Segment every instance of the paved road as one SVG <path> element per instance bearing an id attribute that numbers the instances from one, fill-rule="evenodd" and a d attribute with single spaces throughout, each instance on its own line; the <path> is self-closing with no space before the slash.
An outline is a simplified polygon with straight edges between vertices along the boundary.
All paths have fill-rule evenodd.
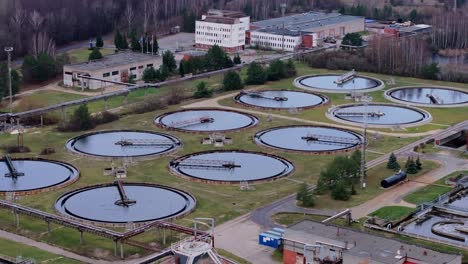
<path id="1" fill-rule="evenodd" d="M 254 211 L 250 214 L 250 219 L 254 222 L 259 225 L 264 229 L 280 226 L 271 219 L 275 214 L 282 213 L 292 213 L 309 214 L 327 216 L 331 216 L 337 213 L 337 211 L 326 210 L 312 209 L 300 207 L 296 206 L 296 195 L 294 194 L 282 199 L 274 202 L 268 205 L 258 209 Z"/>

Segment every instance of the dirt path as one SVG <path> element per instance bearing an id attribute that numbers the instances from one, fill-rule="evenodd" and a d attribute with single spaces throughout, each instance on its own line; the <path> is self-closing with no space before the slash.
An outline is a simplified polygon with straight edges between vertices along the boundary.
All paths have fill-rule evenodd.
<path id="1" fill-rule="evenodd" d="M 192 108 L 218 108 L 222 109 L 240 111 L 252 114 L 266 116 L 270 116 L 274 118 L 286 119 L 287 120 L 301 122 L 314 125 L 319 125 L 328 126 L 332 125 L 339 128 L 355 130 L 356 127 L 349 126 L 324 122 L 310 120 L 289 116 L 279 114 L 267 113 L 259 111 L 243 108 L 241 110 L 237 108 L 220 105 L 219 101 L 227 98 L 231 98 L 235 96 L 238 92 L 224 95 L 214 98 L 197 102 L 190 104 L 182 106 L 183 109 Z M 417 133 L 399 133 L 385 132 L 368 129 L 368 133 L 378 133 L 382 135 L 398 137 L 407 138 L 428 136 L 436 133 L 442 130 L 433 130 L 425 132 Z"/>

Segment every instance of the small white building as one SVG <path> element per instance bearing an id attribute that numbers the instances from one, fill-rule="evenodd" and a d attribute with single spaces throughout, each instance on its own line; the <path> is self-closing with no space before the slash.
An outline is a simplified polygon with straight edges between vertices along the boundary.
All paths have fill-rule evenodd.
<path id="1" fill-rule="evenodd" d="M 209 10 L 207 14 L 202 16 L 201 20 L 196 20 L 195 33 L 195 38 L 196 48 L 205 50 L 215 45 L 222 47 L 227 52 L 236 52 L 245 49 L 246 32 L 249 28 L 250 22 L 250 17 L 240 12 L 223 10 Z"/>
<path id="2" fill-rule="evenodd" d="M 282 50 L 292 52 L 296 50 L 303 45 L 303 42 L 309 42 L 304 40 L 306 39 L 311 41 L 311 45 L 310 48 L 317 46 L 317 34 L 313 33 L 303 33 L 298 31 L 294 31 L 286 29 L 259 29 L 261 30 L 251 31 L 250 34 L 250 45 L 268 49 L 277 50 Z"/>
<path id="3" fill-rule="evenodd" d="M 136 80 L 141 79 L 144 71 L 147 68 L 153 67 L 157 70 L 162 64 L 162 58 L 157 56 L 134 52 L 120 52 L 111 55 L 105 56 L 101 59 L 82 63 L 74 64 L 64 65 L 63 70 L 63 82 L 65 86 L 72 87 L 79 87 L 93 90 L 121 83 L 127 83 L 131 77 Z M 89 77 L 94 79 L 82 78 L 81 76 Z"/>

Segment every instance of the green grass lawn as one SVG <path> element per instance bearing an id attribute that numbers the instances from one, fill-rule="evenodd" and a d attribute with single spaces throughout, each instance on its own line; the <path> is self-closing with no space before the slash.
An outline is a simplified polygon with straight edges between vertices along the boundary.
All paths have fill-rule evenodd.
<path id="1" fill-rule="evenodd" d="M 376 216 L 382 219 L 385 219 L 391 221 L 398 220 L 405 216 L 407 216 L 408 215 L 416 209 L 408 207 L 400 206 L 385 206 L 370 214 L 370 216 Z"/>
<path id="2" fill-rule="evenodd" d="M 380 182 L 384 179 L 395 173 L 391 170 L 387 169 L 385 163 L 371 169 L 367 172 L 367 176 L 366 181 L 367 185 L 366 189 L 356 188 L 357 194 L 352 196 L 349 201 L 343 201 L 333 200 L 329 193 L 322 195 L 317 195 L 315 200 L 316 208 L 331 209 L 338 209 L 347 208 L 358 205 L 373 198 L 377 196 L 384 191 L 380 186 Z M 439 167 L 439 164 L 432 161 L 427 160 L 423 160 L 423 169 L 416 174 L 412 175 L 408 175 L 411 180 L 430 171 L 434 169 Z M 404 164 L 404 160 L 399 160 L 399 164 Z"/>
<path id="3" fill-rule="evenodd" d="M 37 248 L 29 246 L 6 239 L 0 238 L 0 255 L 8 256 L 15 258 L 20 256 L 24 258 L 34 259 L 38 263 L 52 263 L 56 264 L 81 263 L 81 262 L 61 256 L 50 253 Z"/>
<path id="4" fill-rule="evenodd" d="M 447 187 L 430 185 L 428 186 L 424 187 L 404 197 L 404 201 L 418 205 L 424 202 L 428 202 L 433 200 L 439 196 L 451 190 L 453 188 L 448 186 Z"/>
<path id="5" fill-rule="evenodd" d="M 403 198 L 404 201 L 418 205 L 424 202 L 428 202 L 433 200 L 439 196 L 450 191 L 453 187 L 449 185 L 445 184 L 446 179 L 456 176 L 460 174 L 468 174 L 468 171 L 458 171 L 448 175 L 442 179 L 439 180 L 435 183 L 439 185 L 429 185 L 419 189 L 416 191 L 408 195 Z M 443 184 L 445 186 L 439 186 Z"/>
<path id="6" fill-rule="evenodd" d="M 72 63 L 79 63 L 88 61 L 89 54 L 92 52 L 87 48 L 79 48 L 81 49 L 76 49 L 68 52 L 66 53 L 70 56 L 71 62 Z M 101 48 L 100 51 L 103 56 L 109 55 L 115 53 L 115 50 L 110 48 Z"/>
<path id="7" fill-rule="evenodd" d="M 268 123 L 265 116 L 259 116 L 260 122 L 256 127 L 237 133 L 226 133 L 233 138 L 234 144 L 225 147 L 225 149 L 239 149 L 277 154 L 292 161 L 296 168 L 292 175 L 275 181 L 256 185 L 254 191 L 241 191 L 238 185 L 209 185 L 187 181 L 170 174 L 167 168 L 168 162 L 177 157 L 195 152 L 214 149 L 213 146 L 200 144 L 201 135 L 170 132 L 182 140 L 184 146 L 176 153 L 150 160 L 140 161 L 129 167 L 127 181 L 136 182 L 156 183 L 178 188 L 191 193 L 197 198 L 196 210 L 188 216 L 175 222 L 188 226 L 193 224 L 192 219 L 196 217 L 214 217 L 217 225 L 249 212 L 254 209 L 295 192 L 301 182 L 315 184 L 321 171 L 336 155 L 305 155 L 294 153 L 288 153 L 259 147 L 253 143 L 251 138 L 258 131 L 276 126 L 297 125 L 302 123 L 277 118 Z M 64 147 L 67 140 L 84 132 L 63 133 L 56 131 L 55 127 L 46 127 L 42 129 L 33 128 L 24 135 L 24 145 L 31 149 L 31 153 L 17 155 L 24 157 L 35 157 L 44 147 L 54 147 L 57 153 L 44 158 L 55 159 L 71 163 L 81 170 L 81 179 L 69 187 L 55 191 L 21 198 L 19 203 L 49 212 L 54 212 L 54 204 L 58 197 L 64 193 L 85 186 L 113 182 L 112 178 L 103 176 L 103 169 L 109 166 L 111 162 L 78 157 L 68 152 Z M 54 244 L 85 255 L 112 259 L 113 247 L 112 241 L 85 234 L 85 243 L 79 245 L 79 232 L 66 228 L 57 228 L 49 235 L 40 235 L 47 230 L 47 225 L 37 220 L 21 216 L 21 231 L 15 229 L 10 211 L 0 211 L 0 227 L 39 240 Z M 361 190 L 347 202 L 332 200 L 328 194 L 316 197 L 316 207 L 337 209 L 348 208 L 366 201 L 381 193 L 380 180 L 391 175 L 392 171 L 385 169 L 385 164 L 368 171 L 368 188 Z M 136 115 L 124 115 L 120 120 L 97 127 L 95 130 L 108 129 L 139 129 L 153 131 L 168 132 L 153 125 L 154 117 L 165 112 L 179 110 L 182 105 L 175 105 L 162 110 Z M 128 97 L 128 103 L 137 103 L 149 94 L 167 95 L 173 89 L 179 89 L 188 94 L 193 93 L 195 84 L 202 80 L 197 80 L 164 87 L 157 89 L 152 88 L 133 92 Z M 369 148 L 377 152 L 388 152 L 399 148 L 417 139 L 397 139 L 390 137 L 383 137 L 383 139 L 371 141 Z M 128 109 L 123 97 L 116 97 L 108 100 L 107 104 L 109 108 L 122 107 L 124 112 Z M 220 87 L 222 75 L 203 79 L 212 88 Z M 149 243 L 159 239 L 152 231 L 137 238 L 141 242 Z M 62 94 L 51 95 L 37 94 L 34 100 L 61 100 Z M 303 111 L 298 115 L 305 118 L 309 116 L 322 116 L 324 109 Z M 0 134 L 1 144 L 13 144 L 16 140 L 16 135 Z M 88 106 L 92 112 L 101 111 L 106 107 L 104 101 L 90 103 Z M 143 250 L 126 245 L 126 255 L 144 254 Z M 287 83 L 291 86 L 291 79 L 278 82 L 270 83 L 264 87 L 280 88 Z M 424 161 L 424 169 L 420 174 L 437 167 L 437 164 L 429 161 Z M 297 68 L 301 74 L 311 70 L 302 65 Z M 377 158 L 379 154 L 369 153 L 368 159 Z M 73 111 L 73 107 L 66 110 L 68 117 Z M 192 100 L 184 103 L 196 102 Z"/>

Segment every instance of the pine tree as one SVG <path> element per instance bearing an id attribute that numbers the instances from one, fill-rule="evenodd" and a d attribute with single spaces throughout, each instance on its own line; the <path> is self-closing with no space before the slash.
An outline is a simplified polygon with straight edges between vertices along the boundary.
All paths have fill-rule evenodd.
<path id="1" fill-rule="evenodd" d="M 2 97 L 9 96 L 8 77 L 8 68 L 6 63 L 0 63 L 0 99 L 1 101 Z M 12 89 L 12 94 L 15 95 L 19 90 L 20 82 L 21 84 L 21 79 L 16 69 L 12 69 L 11 71 Z"/>
<path id="2" fill-rule="evenodd" d="M 203 82 L 199 82 L 196 87 L 197 89 L 195 93 L 194 94 L 194 98 L 207 98 L 212 96 L 213 92 L 212 90 L 208 89 L 206 82 L 202 81 Z"/>
<path id="3" fill-rule="evenodd" d="M 170 73 L 170 72 L 169 68 L 165 65 L 164 64 L 160 66 L 159 71 L 159 79 L 160 81 L 164 81 L 169 77 Z"/>
<path id="4" fill-rule="evenodd" d="M 223 81 L 223 89 L 227 91 L 234 90 L 242 89 L 243 88 L 243 84 L 241 79 L 238 73 L 234 71 L 231 71 L 225 74 Z"/>
<path id="5" fill-rule="evenodd" d="M 400 169 L 401 168 L 394 153 L 391 153 L 391 154 L 387 163 L 387 168 L 390 169 L 394 170 L 395 171 Z"/>
<path id="6" fill-rule="evenodd" d="M 421 170 L 422 168 L 422 162 L 420 160 L 419 154 L 416 160 L 416 166 L 418 170 Z"/>
<path id="7" fill-rule="evenodd" d="M 82 130 L 86 130 L 90 129 L 94 127 L 92 120 L 92 118 L 89 112 L 88 108 L 86 104 L 82 105 L 80 105 L 75 111 L 72 117 L 70 122 L 79 129 Z"/>
<path id="8" fill-rule="evenodd" d="M 274 81 L 282 79 L 286 77 L 285 68 L 284 64 L 281 60 L 277 60 L 273 62 L 272 62 L 268 68 L 267 71 L 268 80 L 270 81 Z"/>
<path id="9" fill-rule="evenodd" d="M 287 78 L 288 78 L 296 76 L 297 72 L 296 68 L 292 59 L 289 59 L 285 66 L 285 73 Z"/>
<path id="10" fill-rule="evenodd" d="M 92 52 L 89 55 L 88 59 L 89 61 L 96 60 L 103 58 L 103 56 L 99 50 L 98 48 L 94 48 Z"/>
<path id="11" fill-rule="evenodd" d="M 117 30 L 114 36 L 114 44 L 117 50 L 119 50 L 123 48 L 122 37 L 122 35 L 121 35 L 119 30 Z"/>
<path id="12" fill-rule="evenodd" d="M 404 168 L 407 170 L 410 165 L 410 164 L 412 161 L 412 157 L 410 157 L 408 156 L 407 160 L 406 160 Z"/>
<path id="13" fill-rule="evenodd" d="M 104 46 L 104 42 L 103 41 L 102 36 L 99 35 L 96 39 L 96 47 L 98 48 L 102 48 Z"/>
<path id="14" fill-rule="evenodd" d="M 125 50 L 129 48 L 127 38 L 125 35 L 121 35 L 121 49 L 124 49 Z"/>
<path id="15" fill-rule="evenodd" d="M 179 64 L 179 73 L 181 77 L 184 77 L 186 72 L 185 71 L 184 60 L 181 60 Z"/>
<path id="16" fill-rule="evenodd" d="M 142 77 L 143 81 L 148 83 L 151 82 L 155 82 L 157 77 L 157 75 L 156 71 L 153 67 L 149 67 L 144 70 L 143 75 Z"/>
<path id="17" fill-rule="evenodd" d="M 142 48 L 138 38 L 137 38 L 136 34 L 132 34 L 131 39 L 131 50 L 135 52 L 141 52 Z"/>
<path id="18" fill-rule="evenodd" d="M 260 85 L 266 83 L 267 79 L 267 76 L 262 66 L 256 62 L 252 62 L 247 70 L 247 75 L 246 84 L 253 85 Z"/>
<path id="19" fill-rule="evenodd" d="M 408 168 L 407 168 L 406 172 L 409 174 L 416 174 L 418 171 L 416 163 L 412 157 L 409 162 Z"/>
<path id="20" fill-rule="evenodd" d="M 241 59 L 239 55 L 240 54 L 236 54 L 233 61 L 235 65 L 236 64 L 241 64 Z"/>
<path id="21" fill-rule="evenodd" d="M 175 59 L 174 54 L 170 51 L 168 50 L 163 53 L 163 59 L 162 57 L 163 64 L 166 68 L 167 67 L 168 72 L 170 73 L 174 72 L 177 68 L 176 60 Z"/>

